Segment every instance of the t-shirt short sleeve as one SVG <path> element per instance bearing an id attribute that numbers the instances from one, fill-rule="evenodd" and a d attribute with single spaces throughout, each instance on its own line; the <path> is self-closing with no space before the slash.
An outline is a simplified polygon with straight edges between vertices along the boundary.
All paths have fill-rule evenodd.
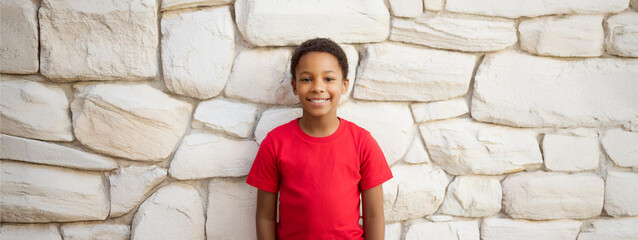
<path id="1" fill-rule="evenodd" d="M 361 162 L 360 173 L 361 177 L 360 186 L 361 191 L 370 189 L 379 185 L 392 178 L 393 176 L 382 151 L 375 139 L 367 132 L 363 141 L 363 145 L 361 149 Z"/>
<path id="2" fill-rule="evenodd" d="M 273 141 L 268 135 L 262 142 L 248 175 L 246 182 L 250 185 L 262 190 L 274 193 L 277 193 L 279 189 L 279 184 L 280 174 L 278 166 Z"/>

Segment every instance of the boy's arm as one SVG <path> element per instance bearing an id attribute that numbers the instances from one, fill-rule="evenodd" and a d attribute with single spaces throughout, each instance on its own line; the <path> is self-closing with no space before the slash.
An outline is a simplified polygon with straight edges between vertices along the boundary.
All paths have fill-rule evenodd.
<path id="1" fill-rule="evenodd" d="M 364 239 L 369 240 L 383 240 L 385 236 L 385 227 L 383 205 L 383 195 L 382 184 L 379 185 L 370 189 L 362 191 L 363 219 Z"/>
<path id="2" fill-rule="evenodd" d="M 276 240 L 276 213 L 277 197 L 277 193 L 274 193 L 258 189 L 257 197 L 256 216 L 256 220 L 257 240 Z"/>

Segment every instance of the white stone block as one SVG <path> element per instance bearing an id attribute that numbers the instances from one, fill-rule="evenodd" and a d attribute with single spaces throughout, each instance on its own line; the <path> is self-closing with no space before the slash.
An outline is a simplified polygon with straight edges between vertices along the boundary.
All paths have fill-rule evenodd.
<path id="1" fill-rule="evenodd" d="M 5 0 L 0 2 L 0 22 L 3 22 L 0 26 L 0 72 L 4 73 L 25 74 L 37 73 L 39 67 L 38 54 L 39 41 L 38 36 L 38 21 L 37 16 L 39 5 L 39 1 L 35 0 Z"/>
<path id="2" fill-rule="evenodd" d="M 599 167 L 599 155 L 600 155 L 598 139 L 597 137 L 584 137 L 560 135 L 549 134 L 544 136 L 542 144 L 544 161 L 545 167 L 552 171 L 580 171 L 593 170 Z"/>
<path id="3" fill-rule="evenodd" d="M 3 223 L 0 227 L 0 234 L 3 240 L 23 240 L 27 239 L 48 240 L 62 240 L 58 228 L 55 224 L 9 224 Z"/>
<path id="4" fill-rule="evenodd" d="M 607 19 L 605 23 L 606 25 L 606 35 L 605 44 L 607 52 L 615 55 L 627 57 L 638 57 L 638 12 L 627 12 L 612 16 Z"/>
<path id="5" fill-rule="evenodd" d="M 150 239 L 164 240 L 179 239 L 205 240 L 205 217 L 201 197 L 198 192 L 194 187 L 180 183 L 173 183 L 158 190 L 142 204 L 134 216 L 131 228 L 131 240 Z"/>
<path id="6" fill-rule="evenodd" d="M 266 137 L 269 132 L 277 127 L 302 116 L 302 108 L 271 108 L 273 109 L 268 109 L 263 112 L 256 127 L 254 136 L 256 141 L 260 144 Z"/>
<path id="7" fill-rule="evenodd" d="M 415 103 L 410 106 L 416 123 L 421 123 L 436 120 L 458 117 L 469 112 L 468 104 L 464 97 L 460 97 L 449 100 L 440 101 L 425 103 Z"/>
<path id="8" fill-rule="evenodd" d="M 449 11 L 476 14 L 482 15 L 499 16 L 511 18 L 518 18 L 523 16 L 530 17 L 534 17 L 544 15 L 573 14 L 590 14 L 616 12 L 622 11 L 628 7 L 629 0 L 567 0 L 557 1 L 535 0 L 522 1 L 514 0 L 489 0 L 477 1 L 455 0 L 447 0 L 445 9 Z"/>
<path id="9" fill-rule="evenodd" d="M 386 222 L 394 222 L 412 219 L 420 218 L 432 213 L 436 212 L 443 201 L 446 188 L 450 180 L 444 171 L 437 167 L 430 164 L 421 164 L 419 165 L 397 165 L 392 167 L 393 178 L 383 184 L 383 192 L 385 219 Z"/>
<path id="10" fill-rule="evenodd" d="M 588 173 L 574 174 L 558 173 L 538 172 L 526 172 L 508 175 L 502 183 L 503 189 L 503 207 L 505 212 L 513 218 L 520 219 L 542 220 L 570 218 L 571 219 L 580 219 L 591 218 L 600 215 L 603 206 L 604 194 L 604 184 L 603 179 L 596 175 Z"/>
<path id="11" fill-rule="evenodd" d="M 404 239 L 434 240 L 446 239 L 453 240 L 479 240 L 479 229 L 478 222 L 474 220 L 469 221 L 463 221 L 441 222 L 434 223 L 432 222 L 419 222 L 408 225 Z"/>
<path id="12" fill-rule="evenodd" d="M 519 25 L 520 39 L 520 46 L 522 50 L 538 55 L 548 56 L 569 57 L 597 57 L 603 54 L 604 33 L 602 25 L 604 15 L 573 15 L 560 17 L 554 16 L 536 18 L 522 21 Z"/>
<path id="13" fill-rule="evenodd" d="M 487 218 L 482 221 L 481 228 L 481 239 L 486 240 L 533 240 L 540 239 L 563 240 L 575 240 L 581 228 L 581 222 L 572 220 L 535 221 L 521 220 L 502 218 Z"/>
<path id="14" fill-rule="evenodd" d="M 405 162 L 410 163 L 418 164 L 419 163 L 429 163 L 431 162 L 429 156 L 429 155 L 426 151 L 425 146 L 422 139 L 420 135 L 416 135 L 418 136 L 415 136 L 403 159 Z"/>
<path id="15" fill-rule="evenodd" d="M 118 217 L 127 213 L 137 206 L 150 195 L 152 189 L 166 179 L 167 173 L 166 169 L 155 166 L 130 166 L 123 168 L 117 169 L 114 173 L 109 176 L 110 184 L 110 190 L 111 208 L 110 217 Z"/>
<path id="16" fill-rule="evenodd" d="M 607 130 L 604 135 L 601 139 L 602 146 L 604 147 L 605 151 L 616 165 L 623 167 L 638 167 L 638 132 L 632 132 L 624 131 L 620 129 Z"/>
<path id="17" fill-rule="evenodd" d="M 542 165 L 542 156 L 536 138 L 536 133 L 531 130 L 505 127 L 477 122 L 467 119 L 452 119 L 443 121 L 436 121 L 421 125 L 420 129 L 431 159 L 438 164 L 448 173 L 458 175 L 478 174 L 497 175 L 525 170 L 527 168 Z"/>
<path id="18" fill-rule="evenodd" d="M 203 7 L 210 6 L 223 5 L 232 3 L 235 0 L 162 0 L 161 11 L 166 11 L 186 8 Z"/>
<path id="19" fill-rule="evenodd" d="M 162 39 L 161 44 L 163 78 L 167 88 L 172 92 L 197 99 L 207 99 L 218 95 L 227 83 L 235 55 L 234 25 L 229 6 L 210 8 L 188 12 L 170 12 L 164 13 L 161 22 Z"/>
<path id="20" fill-rule="evenodd" d="M 475 77 L 471 111 L 471 116 L 480 121 L 520 127 L 591 127 L 613 125 L 619 125 L 635 118 L 638 114 L 638 94 L 635 94 L 635 85 L 638 74 L 638 59 L 601 58 L 580 60 L 567 60 L 532 56 L 514 52 L 507 51 L 486 55 L 481 64 Z"/>
<path id="21" fill-rule="evenodd" d="M 621 216 L 638 216 L 638 173 L 628 172 L 609 171 L 607 176 L 605 194 L 605 203 L 604 208 L 608 215 L 616 217 Z"/>
<path id="22" fill-rule="evenodd" d="M 184 133 L 190 120 L 192 105 L 186 102 L 177 100 L 158 90 L 146 85 L 131 85 L 100 84 L 76 88 L 75 98 L 71 105 L 71 109 L 73 113 L 73 128 L 76 138 L 85 146 L 97 152 L 133 160 L 150 161 L 162 160 L 171 154 Z"/>
<path id="23" fill-rule="evenodd" d="M 209 196 L 208 194 L 208 201 L 207 220 L 206 225 L 207 239 L 256 239 L 255 217 L 256 205 L 257 189 L 245 183 L 245 178 L 235 179 L 237 178 L 228 178 L 224 179 L 218 178 L 213 178 L 208 185 Z"/>
<path id="24" fill-rule="evenodd" d="M 423 0 L 424 7 L 426 10 L 433 11 L 439 11 L 444 9 L 446 0 Z"/>
<path id="25" fill-rule="evenodd" d="M 0 118 L 2 122 L 0 129 L 2 133 L 22 137 L 44 140 L 69 142 L 74 140 L 71 128 L 71 120 L 69 116 L 69 105 L 65 93 L 61 87 L 53 84 L 24 80 L 19 76 L 2 75 L 0 99 Z"/>
<path id="26" fill-rule="evenodd" d="M 202 129 L 224 134 L 239 138 L 248 138 L 252 133 L 258 114 L 258 108 L 256 105 L 238 102 L 234 102 L 223 99 L 213 99 L 206 101 L 200 102 L 197 107 L 194 114 L 192 125 L 193 129 Z"/>
<path id="27" fill-rule="evenodd" d="M 370 132 L 372 136 L 377 142 L 382 150 L 389 165 L 393 164 L 402 158 L 408 149 L 414 133 L 413 120 L 408 105 L 403 103 L 386 103 L 364 102 L 356 102 L 352 101 L 344 104 L 339 107 L 337 111 L 338 116 L 354 123 Z"/>
<path id="28" fill-rule="evenodd" d="M 426 12 L 414 20 L 398 19 L 393 19 L 390 39 L 394 41 L 398 41 L 417 44 L 435 48 L 475 52 L 480 52 L 502 50 L 517 43 L 517 37 L 515 21 L 509 19 L 469 15 L 450 13 L 438 13 Z"/>
<path id="29" fill-rule="evenodd" d="M 96 220 L 105 220 L 109 213 L 109 203 L 108 190 L 101 172 L 86 172 L 74 171 L 67 168 L 49 166 L 2 160 L 0 168 L 2 175 L 0 187 L 0 205 L 2 209 L 1 222 L 10 222 L 38 223 L 47 222 L 66 222 Z"/>
<path id="30" fill-rule="evenodd" d="M 358 71 L 358 76 L 354 92 L 354 98 L 369 100 L 394 101 L 428 101 L 443 100 L 464 95 L 468 90 L 476 59 L 475 55 L 430 49 L 402 44 L 393 43 L 367 44 Z"/>
<path id="31" fill-rule="evenodd" d="M 448 186 L 445 198 L 438 213 L 468 217 L 480 217 L 496 215 L 501 209 L 501 199 L 502 193 L 500 181 L 498 177 L 474 176 L 459 176 Z"/>
<path id="32" fill-rule="evenodd" d="M 578 240 L 600 240 L 619 239 L 634 240 L 638 239 L 638 217 L 631 217 L 629 218 L 606 218 L 596 219 L 591 222 L 584 224 L 581 231 L 578 236 Z"/>
<path id="33" fill-rule="evenodd" d="M 145 80 L 155 78 L 158 74 L 158 30 L 157 1 L 153 0 L 112 1 L 92 0 L 43 0 L 39 12 L 40 40 L 40 70 L 41 74 L 52 80 L 58 81 L 97 80 Z"/>
<path id="34" fill-rule="evenodd" d="M 0 137 L 0 144 L 2 151 L 0 151 L 0 158 L 4 159 L 35 163 L 58 166 L 87 170 L 92 170 L 103 171 L 112 170 L 118 167 L 118 163 L 113 159 L 71 148 L 47 142 L 15 137 L 2 134 Z"/>
<path id="35" fill-rule="evenodd" d="M 316 1 L 310 0 L 294 1 L 262 0 L 236 0 L 235 5 L 235 13 L 237 26 L 244 39 L 253 45 L 262 46 L 276 46 L 297 45 L 308 39 L 319 37 L 327 37 L 339 43 L 383 42 L 387 37 L 389 32 L 390 16 L 383 0 L 358 0 L 346 1 L 336 0 Z"/>
<path id="36" fill-rule="evenodd" d="M 64 240 L 85 240 L 89 239 L 100 240 L 128 240 L 130 235 L 130 226 L 123 224 L 99 223 L 74 223 L 70 224 L 66 224 L 61 226 L 61 230 L 62 236 Z"/>
<path id="37" fill-rule="evenodd" d="M 170 175 L 178 180 L 198 179 L 214 177 L 237 177 L 246 176 L 250 170 L 251 166 L 260 146 L 254 141 L 243 141 L 231 139 L 211 134 L 199 133 L 195 133 L 185 137 L 175 154 L 170 166 L 169 171 Z"/>
<path id="38" fill-rule="evenodd" d="M 399 222 L 395 223 L 387 224 L 385 226 L 385 235 L 384 239 L 387 240 L 401 240 L 402 238 L 402 224 Z"/>
<path id="39" fill-rule="evenodd" d="M 405 17 L 410 18 L 415 17 L 419 15 L 423 12 L 423 0 L 389 0 L 390 7 L 392 15 L 398 17 Z"/>

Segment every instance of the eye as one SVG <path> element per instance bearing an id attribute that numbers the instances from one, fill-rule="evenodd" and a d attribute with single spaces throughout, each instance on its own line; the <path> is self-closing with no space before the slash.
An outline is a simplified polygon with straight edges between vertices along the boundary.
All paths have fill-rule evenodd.
<path id="1" fill-rule="evenodd" d="M 326 80 L 327 81 L 334 81 L 335 79 L 331 77 L 327 77 Z"/>
<path id="2" fill-rule="evenodd" d="M 300 81 L 305 82 L 311 81 L 311 79 L 309 78 L 301 78 Z"/>

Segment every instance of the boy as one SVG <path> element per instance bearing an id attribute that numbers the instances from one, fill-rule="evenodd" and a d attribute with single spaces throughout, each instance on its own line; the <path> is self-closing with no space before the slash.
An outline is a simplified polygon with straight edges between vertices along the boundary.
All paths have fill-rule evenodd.
<path id="1" fill-rule="evenodd" d="M 336 111 L 341 95 L 347 92 L 349 81 L 346 77 L 348 70 L 347 60 L 344 51 L 333 41 L 323 38 L 307 40 L 296 48 L 292 56 L 291 63 L 292 85 L 294 94 L 298 96 L 303 110 L 302 117 L 291 121 L 272 130 L 262 142 L 247 179 L 247 183 L 258 188 L 256 219 L 257 235 L 258 239 L 365 239 L 384 239 L 383 198 L 382 183 L 393 177 L 380 148 L 369 132 L 348 121 L 337 117 Z M 359 225 L 359 197 L 361 193 L 363 208 L 363 230 Z M 279 223 L 276 223 L 277 191 L 279 195 Z"/>

